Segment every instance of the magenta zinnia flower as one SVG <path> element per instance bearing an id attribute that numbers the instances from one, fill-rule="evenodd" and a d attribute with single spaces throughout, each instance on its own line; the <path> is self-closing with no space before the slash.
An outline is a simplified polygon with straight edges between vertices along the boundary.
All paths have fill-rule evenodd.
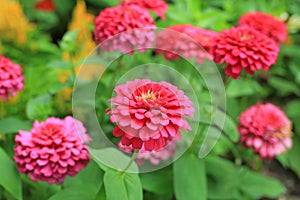
<path id="1" fill-rule="evenodd" d="M 137 6 L 121 5 L 117 5 L 119 6 L 107 8 L 100 12 L 98 16 L 95 20 L 95 40 L 100 43 L 108 39 L 113 40 L 106 45 L 103 49 L 110 51 L 120 50 L 125 53 L 134 49 L 137 48 L 142 52 L 144 51 L 146 47 L 151 47 L 152 43 L 155 39 L 155 35 L 154 28 L 155 30 L 154 20 L 146 9 Z M 123 33 L 117 36 L 115 36 L 120 33 Z"/>
<path id="2" fill-rule="evenodd" d="M 271 159 L 275 156 L 281 154 L 292 146 L 291 132 L 292 126 L 290 121 L 282 110 L 270 103 L 263 104 L 259 104 L 252 106 L 242 113 L 239 118 L 239 124 L 238 129 L 241 135 L 240 140 L 246 147 L 253 148 L 255 153 L 259 154 L 262 158 L 266 158 Z"/>
<path id="3" fill-rule="evenodd" d="M 215 44 L 212 50 L 215 62 L 225 64 L 225 71 L 226 75 L 230 76 L 235 79 L 239 77 L 243 68 L 244 68 L 247 73 L 252 75 L 255 71 L 260 70 L 268 71 L 271 65 L 275 63 L 277 59 L 279 51 L 279 48 L 275 42 L 275 41 L 266 36 L 250 27 L 245 26 L 241 27 L 233 27 L 229 30 L 223 30 L 216 39 Z"/>
<path id="4" fill-rule="evenodd" d="M 194 109 L 191 102 L 188 97 L 184 95 L 184 92 L 167 82 L 154 82 L 144 79 L 137 79 L 118 86 L 115 88 L 116 96 L 111 99 L 112 109 L 109 113 L 111 116 L 111 122 L 115 122 L 118 124 L 113 131 L 113 135 L 117 137 L 121 136 L 122 137 L 121 141 L 123 145 L 130 146 L 134 149 L 145 149 L 146 151 L 161 150 L 167 143 L 180 134 L 179 130 L 192 130 L 185 118 L 186 116 L 193 117 Z"/>
<path id="5" fill-rule="evenodd" d="M 165 20 L 165 14 L 168 9 L 168 4 L 163 0 L 123 0 L 124 4 L 129 5 L 134 5 L 139 6 L 141 7 L 152 11 L 158 16 L 162 19 Z"/>
<path id="6" fill-rule="evenodd" d="M 14 159 L 17 164 L 19 172 L 22 173 L 28 174 L 33 181 L 45 181 L 51 184 L 55 183 L 60 184 L 63 182 L 67 175 L 74 176 L 85 167 L 86 167 L 91 158 L 89 154 L 87 146 L 83 143 L 90 141 L 90 139 L 86 132 L 85 128 L 81 122 L 71 117 L 67 117 L 63 120 L 52 117 L 41 123 L 35 121 L 30 132 L 20 130 L 18 135 L 15 138 L 16 146 L 14 150 L 15 154 Z"/>
<path id="7" fill-rule="evenodd" d="M 0 56 L 0 98 L 7 100 L 8 99 L 10 95 L 15 96 L 17 91 L 21 91 L 23 89 L 24 79 L 20 65 L 14 63 L 9 59 L 3 56 Z"/>
<path id="8" fill-rule="evenodd" d="M 245 14 L 240 17 L 239 22 L 239 26 L 247 25 L 264 34 L 275 40 L 278 43 L 284 42 L 286 40 L 288 33 L 286 24 L 282 21 L 278 19 L 271 15 L 265 13 L 259 12 L 251 12 Z"/>
<path id="9" fill-rule="evenodd" d="M 176 25 L 172 26 L 165 30 L 161 31 L 158 35 L 156 46 L 156 52 L 159 54 L 164 54 L 165 59 L 170 60 L 177 59 L 181 56 L 188 58 L 196 57 L 198 63 L 202 63 L 205 58 L 211 58 L 211 55 L 206 54 L 209 52 L 214 43 L 214 39 L 219 34 L 213 31 L 203 29 L 187 24 L 184 25 Z"/>

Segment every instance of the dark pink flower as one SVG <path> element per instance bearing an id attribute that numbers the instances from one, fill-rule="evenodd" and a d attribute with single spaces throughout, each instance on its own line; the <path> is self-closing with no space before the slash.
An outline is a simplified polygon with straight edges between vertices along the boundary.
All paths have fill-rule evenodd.
<path id="1" fill-rule="evenodd" d="M 225 71 L 226 75 L 230 76 L 235 79 L 239 77 L 243 68 L 244 68 L 247 73 L 252 75 L 255 71 L 260 70 L 268 71 L 271 65 L 275 63 L 277 59 L 279 51 L 279 48 L 275 42 L 275 41 L 266 36 L 250 27 L 244 26 L 240 27 L 233 27 L 229 30 L 223 30 L 216 39 L 214 47 L 212 49 L 212 53 L 214 57 L 215 62 L 225 64 Z"/>
<path id="2" fill-rule="evenodd" d="M 165 59 L 169 60 L 173 59 L 177 59 L 181 56 L 188 58 L 197 57 L 197 62 L 202 63 L 205 58 L 211 58 L 211 55 L 208 55 L 205 51 L 209 52 L 211 47 L 214 45 L 214 39 L 219 34 L 213 31 L 203 29 L 187 24 L 184 25 L 176 25 L 172 26 L 165 30 L 161 31 L 158 35 L 156 46 L 156 53 L 160 54 L 164 53 Z"/>
<path id="3" fill-rule="evenodd" d="M 137 80 L 127 82 L 115 88 L 116 96 L 111 99 L 112 109 L 109 113 L 111 116 L 111 122 L 115 122 L 118 124 L 113 131 L 113 135 L 117 137 L 122 137 L 121 141 L 123 145 L 130 146 L 134 149 L 144 149 L 147 151 L 160 151 L 167 143 L 180 134 L 180 130 L 192 130 L 184 116 L 193 117 L 194 109 L 191 102 L 188 97 L 184 95 L 184 92 L 167 82 L 154 82 L 144 79 L 135 79 Z"/>
<path id="4" fill-rule="evenodd" d="M 288 33 L 286 24 L 282 21 L 269 14 L 264 13 L 255 11 L 257 12 L 253 12 L 247 13 L 241 16 L 239 20 L 239 26 L 243 26 L 245 25 L 249 26 L 273 39 L 278 43 L 284 42 L 286 40 Z"/>
<path id="5" fill-rule="evenodd" d="M 252 106 L 242 113 L 239 118 L 239 124 L 238 129 L 241 135 L 240 140 L 246 147 L 253 148 L 255 153 L 259 154 L 262 158 L 266 158 L 271 159 L 275 156 L 281 154 L 292 146 L 291 132 L 292 126 L 290 121 L 282 110 L 270 103 L 263 104 L 259 104 Z"/>
<path id="6" fill-rule="evenodd" d="M 133 49 L 138 48 L 141 52 L 145 51 L 145 47 L 151 47 L 152 43 L 155 39 L 155 30 L 154 20 L 146 9 L 137 6 L 119 5 L 115 7 L 107 8 L 102 11 L 98 15 L 95 20 L 95 40 L 100 43 L 108 39 L 112 39 L 110 42 L 106 41 L 104 49 L 108 51 L 112 51 L 119 50 L 122 52 L 126 53 L 133 50 Z"/>
<path id="7" fill-rule="evenodd" d="M 51 184 L 60 184 L 63 182 L 67 175 L 74 176 L 85 167 L 86 167 L 91 158 L 89 154 L 87 146 L 83 143 L 90 141 L 89 137 L 86 133 L 86 131 L 81 122 L 71 117 L 67 117 L 63 120 L 52 117 L 41 123 L 35 121 L 30 132 L 20 130 L 18 135 L 15 138 L 16 146 L 14 150 L 15 154 L 14 159 L 17 164 L 19 172 L 22 173 L 28 174 L 33 181 L 45 181 Z"/>
<path id="8" fill-rule="evenodd" d="M 17 91 L 21 91 L 23 89 L 24 79 L 20 65 L 14 63 L 9 59 L 3 56 L 0 56 L 0 98 L 7 100 L 8 99 L 10 95 L 15 96 Z"/>
<path id="9" fill-rule="evenodd" d="M 139 6 L 152 11 L 158 16 L 162 19 L 165 20 L 165 14 L 168 9 L 168 4 L 163 0 L 123 0 L 124 4 L 127 5 L 134 5 Z"/>

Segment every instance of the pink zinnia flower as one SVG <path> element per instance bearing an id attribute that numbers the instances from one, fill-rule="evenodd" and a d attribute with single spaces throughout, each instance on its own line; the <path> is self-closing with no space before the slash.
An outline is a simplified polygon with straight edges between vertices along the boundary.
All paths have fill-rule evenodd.
<path id="1" fill-rule="evenodd" d="M 139 6 L 152 11 L 158 16 L 162 19 L 165 20 L 165 14 L 168 9 L 168 4 L 163 0 L 123 0 L 124 4 L 129 5 L 134 5 Z"/>
<path id="2" fill-rule="evenodd" d="M 197 57 L 197 62 L 202 63 L 205 58 L 211 58 L 211 55 L 206 54 L 214 44 L 214 39 L 219 35 L 216 32 L 209 30 L 202 29 L 188 24 L 186 25 L 176 25 L 172 26 L 165 30 L 161 31 L 158 35 L 156 46 L 156 52 L 159 54 L 164 54 L 165 59 L 170 60 L 177 59 L 181 56 L 188 58 Z M 207 52 L 203 51 L 206 50 Z"/>
<path id="3" fill-rule="evenodd" d="M 259 154 L 262 158 L 266 158 L 271 159 L 275 156 L 281 154 L 292 146 L 291 132 L 292 126 L 290 121 L 282 110 L 270 103 L 263 104 L 259 104 L 252 106 L 242 113 L 239 118 L 239 124 L 238 129 L 241 135 L 240 139 L 243 144 L 249 148 L 253 148 L 255 153 Z"/>
<path id="4" fill-rule="evenodd" d="M 282 21 L 278 19 L 271 15 L 265 13 L 259 12 L 252 12 L 244 14 L 240 17 L 239 22 L 239 26 L 247 25 L 264 34 L 270 37 L 276 41 L 278 43 L 284 42 L 286 40 L 288 33 L 286 24 Z"/>
<path id="5" fill-rule="evenodd" d="M 71 117 L 67 117 L 63 120 L 52 117 L 41 123 L 35 121 L 30 132 L 20 130 L 18 135 L 15 138 L 16 146 L 14 150 L 15 154 L 14 159 L 17 164 L 19 172 L 22 173 L 28 174 L 33 181 L 45 181 L 51 184 L 55 183 L 60 184 L 63 182 L 67 175 L 74 176 L 85 167 L 86 167 L 91 158 L 89 154 L 87 146 L 83 143 L 90 141 L 90 139 L 86 132 L 85 128 L 81 122 Z"/>
<path id="6" fill-rule="evenodd" d="M 142 165 L 143 164 L 145 160 L 149 160 L 150 163 L 154 165 L 158 165 L 162 161 L 168 160 L 170 158 L 174 157 L 176 148 L 176 143 L 174 140 L 171 142 L 161 150 L 159 151 L 147 151 L 143 149 L 140 149 L 136 158 L 136 162 L 138 165 Z M 119 142 L 118 145 L 121 151 L 122 150 L 123 152 L 130 153 L 134 151 L 134 149 L 130 146 L 126 146 Z"/>
<path id="7" fill-rule="evenodd" d="M 24 78 L 22 74 L 22 69 L 19 65 L 14 63 L 9 59 L 3 56 L 0 56 L 0 98 L 7 100 L 9 96 L 10 95 L 15 96 L 17 91 L 21 91 L 23 89 L 24 83 Z"/>
<path id="8" fill-rule="evenodd" d="M 137 6 L 120 5 L 113 7 L 107 8 L 100 12 L 98 16 L 95 20 L 95 40 L 100 43 L 108 39 L 113 40 L 109 42 L 106 41 L 104 49 L 108 51 L 112 51 L 119 50 L 124 53 L 127 53 L 128 51 L 132 51 L 137 47 L 141 52 L 145 51 L 145 47 L 151 47 L 152 43 L 155 39 L 155 35 L 154 28 L 155 30 L 154 20 L 146 9 Z M 120 33 L 123 33 L 117 36 L 115 36 Z"/>
<path id="9" fill-rule="evenodd" d="M 117 137 L 121 136 L 122 137 L 121 141 L 123 145 L 130 146 L 134 149 L 145 149 L 146 151 L 161 150 L 167 143 L 180 134 L 179 130 L 192 130 L 184 116 L 193 117 L 194 109 L 191 102 L 188 97 L 184 95 L 184 92 L 167 82 L 154 82 L 144 79 L 137 79 L 118 86 L 115 88 L 116 96 L 111 99 L 112 109 L 109 113 L 111 116 L 111 122 L 117 122 L 117 125 L 113 131 L 113 135 Z"/>
<path id="10" fill-rule="evenodd" d="M 275 41 L 266 36 L 250 27 L 244 26 L 242 27 L 233 27 L 229 30 L 223 30 L 216 39 L 215 44 L 212 50 L 215 62 L 220 63 L 226 63 L 225 74 L 235 79 L 239 77 L 243 68 L 244 68 L 247 73 L 252 75 L 255 71 L 260 70 L 268 71 L 271 65 L 275 63 L 277 59 L 279 51 L 279 48 L 275 42 Z"/>

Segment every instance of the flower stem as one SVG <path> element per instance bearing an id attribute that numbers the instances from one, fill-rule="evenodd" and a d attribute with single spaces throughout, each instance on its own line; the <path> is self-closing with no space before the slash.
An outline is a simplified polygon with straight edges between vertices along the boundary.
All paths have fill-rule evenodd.
<path id="1" fill-rule="evenodd" d="M 126 167 L 125 168 L 122 172 L 126 172 L 128 169 L 132 164 L 135 160 L 138 154 L 139 150 L 140 149 L 136 149 L 132 155 L 130 160 Z"/>
<path id="2" fill-rule="evenodd" d="M 197 146 L 197 143 L 198 145 L 203 137 L 203 133 L 205 129 L 207 126 L 208 125 L 204 123 L 201 128 L 196 134 L 192 143 L 190 147 L 190 150 L 194 151 Z"/>
<path id="3" fill-rule="evenodd" d="M 71 66 L 71 68 L 72 78 L 74 82 L 76 78 L 76 71 L 75 67 L 76 67 L 73 60 L 73 53 L 71 52 L 69 52 L 69 63 Z"/>
<path id="4" fill-rule="evenodd" d="M 0 119 L 3 119 L 4 117 L 4 101 L 2 100 L 0 100 Z"/>

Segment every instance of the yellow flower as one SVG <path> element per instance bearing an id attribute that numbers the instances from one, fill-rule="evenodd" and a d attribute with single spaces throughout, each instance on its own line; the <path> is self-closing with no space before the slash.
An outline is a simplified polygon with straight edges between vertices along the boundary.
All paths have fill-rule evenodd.
<path id="1" fill-rule="evenodd" d="M 21 6 L 18 2 L 9 0 L 0 0 L 0 37 L 9 41 L 16 41 L 20 44 L 24 44 L 26 41 L 27 37 L 26 35 L 28 31 L 33 29 L 33 25 L 28 22 L 24 14 Z"/>
<path id="2" fill-rule="evenodd" d="M 76 42 L 76 50 L 72 56 L 72 58 L 70 58 L 70 56 L 68 52 L 64 52 L 62 59 L 66 61 L 78 62 L 79 60 L 83 59 L 88 56 L 91 51 L 96 47 L 96 43 L 93 41 L 93 37 L 92 32 L 88 27 L 88 23 L 89 24 L 93 23 L 94 19 L 93 15 L 87 12 L 86 6 L 84 1 L 82 0 L 78 0 L 76 6 L 73 11 L 72 21 L 70 22 L 68 30 L 79 30 Z M 58 71 L 59 75 L 59 80 L 64 83 L 67 79 L 67 78 L 71 73 L 71 71 Z M 75 70 L 77 72 L 79 68 L 79 66 L 77 66 Z"/>
<path id="3" fill-rule="evenodd" d="M 78 0 L 77 3 L 76 7 L 74 8 L 72 21 L 69 25 L 69 30 L 78 30 L 79 32 L 78 34 L 76 43 L 77 49 L 71 60 L 75 62 L 86 57 L 96 46 L 95 42 L 93 40 L 93 36 L 91 31 L 88 27 L 88 23 L 89 24 L 93 23 L 94 19 L 93 15 L 87 12 L 86 6 L 84 1 L 82 0 Z M 66 52 L 63 56 L 64 61 L 65 60 L 69 60 L 69 56 Z"/>

